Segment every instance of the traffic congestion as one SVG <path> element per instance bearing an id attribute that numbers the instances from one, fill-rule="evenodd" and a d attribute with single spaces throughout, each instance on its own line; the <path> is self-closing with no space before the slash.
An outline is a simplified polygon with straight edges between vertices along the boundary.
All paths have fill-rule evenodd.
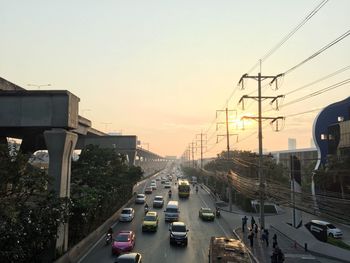
<path id="1" fill-rule="evenodd" d="M 112 243 L 107 243 L 107 234 L 80 262 L 117 262 L 203 262 L 208 260 L 208 250 L 211 236 L 223 236 L 232 237 L 229 227 L 215 215 L 215 205 L 209 194 L 195 182 L 184 177 L 178 165 L 162 171 L 149 178 L 142 188 L 136 194 L 134 202 L 130 207 L 123 207 L 119 219 L 113 226 Z"/>

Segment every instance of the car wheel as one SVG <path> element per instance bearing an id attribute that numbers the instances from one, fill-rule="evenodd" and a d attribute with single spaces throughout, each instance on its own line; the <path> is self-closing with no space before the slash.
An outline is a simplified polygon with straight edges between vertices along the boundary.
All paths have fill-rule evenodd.
<path id="1" fill-rule="evenodd" d="M 334 238 L 334 235 L 331 233 L 329 233 L 329 237 Z"/>
<path id="2" fill-rule="evenodd" d="M 186 240 L 184 243 L 185 248 L 186 246 L 187 248 L 188 243 Z"/>

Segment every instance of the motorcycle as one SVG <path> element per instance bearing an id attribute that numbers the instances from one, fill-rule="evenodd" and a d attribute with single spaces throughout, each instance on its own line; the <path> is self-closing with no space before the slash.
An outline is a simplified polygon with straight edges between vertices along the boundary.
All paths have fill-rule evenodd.
<path id="1" fill-rule="evenodd" d="M 106 245 L 107 245 L 111 244 L 112 240 L 112 234 L 111 233 L 107 233 L 105 239 Z"/>
<path id="2" fill-rule="evenodd" d="M 172 196 L 172 192 L 170 190 L 168 193 L 169 198 L 173 197 Z"/>
<path id="3" fill-rule="evenodd" d="M 146 215 L 149 210 L 149 207 L 147 206 L 145 206 L 144 208 L 144 212 Z"/>

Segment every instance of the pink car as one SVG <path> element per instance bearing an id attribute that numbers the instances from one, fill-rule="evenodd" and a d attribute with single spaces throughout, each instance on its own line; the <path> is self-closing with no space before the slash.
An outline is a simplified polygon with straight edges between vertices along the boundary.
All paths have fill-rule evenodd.
<path id="1" fill-rule="evenodd" d="M 112 254 L 117 255 L 127 252 L 131 252 L 134 247 L 135 243 L 135 233 L 132 231 L 122 231 L 118 232 L 113 241 L 112 246 Z"/>

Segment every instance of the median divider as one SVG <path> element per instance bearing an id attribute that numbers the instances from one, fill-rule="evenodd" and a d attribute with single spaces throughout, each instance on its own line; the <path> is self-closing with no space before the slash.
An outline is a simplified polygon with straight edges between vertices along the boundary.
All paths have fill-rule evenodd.
<path id="1" fill-rule="evenodd" d="M 118 210 L 108 219 L 99 227 L 78 243 L 67 251 L 67 252 L 55 261 L 55 263 L 77 263 L 81 261 L 86 256 L 89 251 L 93 249 L 98 242 L 104 237 L 107 232 L 108 228 L 117 222 L 120 216 L 122 209 L 131 205 L 135 200 L 135 194 L 133 197 L 128 200 L 127 203 Z"/>

